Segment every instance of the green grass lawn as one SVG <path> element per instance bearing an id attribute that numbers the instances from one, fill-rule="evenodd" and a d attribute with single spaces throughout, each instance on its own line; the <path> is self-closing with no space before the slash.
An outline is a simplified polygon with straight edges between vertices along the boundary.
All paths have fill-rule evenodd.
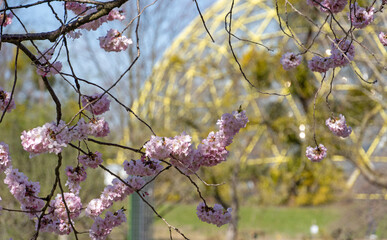
<path id="1" fill-rule="evenodd" d="M 310 226 L 314 223 L 318 225 L 322 231 L 324 228 L 329 227 L 331 223 L 339 218 L 340 216 L 336 208 L 329 207 L 299 208 L 277 207 L 242 207 L 240 213 L 240 226 L 242 231 L 246 229 L 253 230 L 258 229 L 269 234 L 275 234 L 275 233 L 293 236 L 301 234 L 305 235 L 309 233 Z"/>
<path id="2" fill-rule="evenodd" d="M 293 237 L 300 236 L 305 236 L 309 234 L 310 227 L 314 222 L 318 225 L 321 231 L 326 231 L 325 229 L 330 227 L 331 223 L 337 220 L 340 216 L 340 212 L 337 207 L 323 207 L 303 208 L 299 207 L 295 208 L 285 207 L 242 207 L 240 211 L 240 219 L 239 226 L 240 232 L 249 235 L 256 233 L 262 235 L 277 235 Z M 223 233 L 227 230 L 227 226 L 219 227 L 201 222 L 196 215 L 196 205 L 178 205 L 164 216 L 169 223 L 179 228 L 184 232 L 209 236 L 216 236 Z M 162 221 L 156 220 L 155 225 L 159 226 L 163 225 Z"/>

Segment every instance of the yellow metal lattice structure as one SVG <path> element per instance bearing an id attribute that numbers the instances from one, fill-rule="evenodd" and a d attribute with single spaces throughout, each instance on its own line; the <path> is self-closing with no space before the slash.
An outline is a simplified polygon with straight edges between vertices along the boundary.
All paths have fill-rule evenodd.
<path id="1" fill-rule="evenodd" d="M 211 42 L 205 31 L 199 18 L 195 19 L 176 39 L 166 51 L 163 58 L 155 67 L 152 75 L 144 85 L 140 95 L 133 105 L 133 111 L 147 119 L 154 119 L 154 124 L 161 132 L 167 132 L 172 136 L 180 133 L 188 123 L 193 129 L 190 133 L 196 142 L 209 132 L 199 134 L 201 129 L 207 130 L 206 125 L 214 128 L 216 119 L 220 117 L 224 112 L 236 109 L 240 104 L 248 110 L 248 116 L 252 120 L 242 136 L 238 136 L 240 141 L 235 148 L 233 157 L 240 159 L 245 166 L 256 164 L 268 164 L 277 165 L 289 160 L 288 154 L 290 149 L 275 144 L 273 135 L 266 126 L 259 123 L 266 113 L 265 105 L 261 102 L 282 102 L 286 105 L 290 115 L 294 117 L 298 123 L 308 125 L 305 114 L 294 96 L 276 97 L 260 94 L 251 89 L 247 82 L 243 80 L 237 65 L 231 55 L 228 43 L 228 37 L 224 27 L 225 16 L 230 9 L 230 0 L 219 0 L 205 12 L 204 17 L 211 33 L 215 39 L 215 43 Z M 291 40 L 285 37 L 279 28 L 277 16 L 273 3 L 260 0 L 238 0 L 233 10 L 233 27 L 234 33 L 252 41 L 261 42 L 270 47 L 287 46 Z M 382 150 L 386 146 L 387 136 L 387 119 L 386 108 L 381 97 L 387 92 L 387 86 L 374 90 L 365 90 L 364 84 L 357 80 L 349 80 L 338 72 L 340 79 L 334 86 L 334 92 L 345 92 L 354 89 L 365 92 L 378 103 L 375 111 L 381 120 L 377 122 L 379 130 L 369 139 L 370 145 L 366 147 L 354 150 L 359 152 L 364 162 L 372 167 L 375 162 L 387 162 L 387 157 Z M 367 50 L 358 48 L 356 62 L 351 67 L 360 72 L 365 67 L 371 70 L 368 74 L 368 79 L 376 79 L 385 84 L 385 74 L 372 59 L 367 59 Z M 381 65 L 386 65 L 387 54 L 386 49 L 379 42 L 377 38 L 378 32 L 371 28 L 367 29 L 369 34 L 358 37 L 359 41 L 365 43 L 373 51 L 377 53 Z M 284 75 L 270 88 L 272 92 L 285 94 L 289 92 L 288 84 Z M 245 42 L 234 39 L 233 44 L 235 51 L 239 57 L 251 46 Z M 350 176 L 347 183 L 348 187 L 352 187 L 359 175 L 359 171 L 355 170 Z M 330 157 L 335 161 L 346 161 L 343 156 L 336 155 Z M 358 137 L 356 130 L 351 136 L 351 141 L 356 142 Z M 320 81 L 322 76 L 316 73 L 314 81 Z M 377 198 L 385 198 L 384 194 Z M 307 132 L 312 130 L 307 126 Z M 364 198 L 364 194 L 357 197 Z"/>

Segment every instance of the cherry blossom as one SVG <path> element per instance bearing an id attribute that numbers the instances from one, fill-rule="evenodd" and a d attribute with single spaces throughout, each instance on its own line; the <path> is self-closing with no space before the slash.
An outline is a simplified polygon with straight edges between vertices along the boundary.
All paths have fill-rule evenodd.
<path id="1" fill-rule="evenodd" d="M 330 12 L 334 13 L 338 13 L 342 11 L 345 7 L 348 2 L 348 0 L 307 0 L 307 4 L 312 6 L 319 7 L 320 11 L 330 13 Z"/>
<path id="2" fill-rule="evenodd" d="M 214 207 L 208 207 L 204 202 L 200 202 L 198 206 L 197 207 L 197 215 L 200 220 L 208 223 L 213 224 L 219 227 L 230 222 L 231 220 L 231 213 L 232 209 L 230 208 L 229 207 L 226 211 L 220 204 L 215 204 Z"/>
<path id="3" fill-rule="evenodd" d="M 158 159 L 165 159 L 169 158 L 172 151 L 171 147 L 170 146 L 171 142 L 169 138 L 164 138 L 152 135 L 150 139 L 144 146 L 146 150 L 145 152 L 147 157 Z"/>
<path id="4" fill-rule="evenodd" d="M 356 4 L 351 4 L 350 9 L 351 10 L 349 14 L 348 12 L 348 18 L 352 23 L 352 25 L 356 28 L 363 28 L 370 24 L 373 21 L 374 9 L 373 7 L 369 8 L 366 9 L 358 6 L 357 2 L 354 3 Z"/>
<path id="5" fill-rule="evenodd" d="M 326 0 L 322 1 L 320 9 L 323 12 L 327 12 L 338 13 L 344 10 L 344 9 L 348 2 L 348 0 Z"/>
<path id="6" fill-rule="evenodd" d="M 117 20 L 121 21 L 125 19 L 125 15 L 121 14 L 124 12 L 122 10 L 112 9 L 109 13 L 107 17 L 107 20 L 110 21 Z"/>
<path id="7" fill-rule="evenodd" d="M 63 201 L 62 194 L 58 193 L 55 199 L 50 202 L 50 206 L 53 210 L 53 214 L 58 218 L 62 220 L 68 220 L 68 213 L 70 214 L 70 218 L 73 219 L 77 218 L 80 214 L 81 213 L 82 205 L 80 197 L 73 193 L 69 193 L 65 192 L 66 193 L 63 193 L 66 204 L 69 211 L 67 213 L 66 207 Z"/>
<path id="8" fill-rule="evenodd" d="M 38 62 L 42 65 L 45 65 L 49 63 L 49 60 L 51 60 L 54 54 L 55 49 L 53 48 L 49 48 L 47 49 L 41 53 L 39 57 L 37 57 Z"/>
<path id="9" fill-rule="evenodd" d="M 128 46 L 129 45 L 133 43 L 131 39 L 129 39 L 122 35 L 119 31 L 114 29 L 110 29 L 107 34 L 106 36 L 102 37 L 99 38 L 100 43 L 100 47 L 109 52 L 113 51 L 117 52 L 126 50 Z"/>
<path id="10" fill-rule="evenodd" d="M 122 21 L 123 19 L 124 21 L 125 17 L 126 16 L 122 15 L 122 11 L 120 10 L 112 9 L 106 17 L 106 15 L 99 18 L 93 21 L 87 23 L 79 27 L 80 29 L 84 29 L 89 31 L 93 30 L 94 31 L 98 29 L 101 25 L 109 21 L 118 20 Z M 96 10 L 95 8 L 90 8 L 85 12 L 86 13 L 81 15 L 91 14 L 97 11 Z M 81 5 L 76 11 L 76 12 L 80 12 L 83 8 Z"/>
<path id="11" fill-rule="evenodd" d="M 109 125 L 104 119 L 105 118 L 94 118 L 90 120 L 90 121 L 87 125 L 87 134 L 90 135 L 97 137 L 103 137 L 107 136 L 110 132 Z"/>
<path id="12" fill-rule="evenodd" d="M 87 216 L 96 217 L 100 215 L 106 209 L 103 204 L 102 200 L 99 198 L 95 199 L 92 199 L 89 203 L 85 211 L 85 212 Z"/>
<path id="13" fill-rule="evenodd" d="M 103 137 L 107 136 L 110 132 L 109 124 L 103 119 L 105 118 L 91 118 L 89 122 L 85 122 L 83 118 L 78 121 L 76 125 L 70 128 L 71 130 L 70 135 L 71 133 L 72 140 L 83 140 L 88 138 L 88 136 Z"/>
<path id="14" fill-rule="evenodd" d="M 12 22 L 13 15 L 12 13 L 6 14 L 2 13 L 1 15 L 0 13 L 0 23 L 3 27 L 7 27 L 6 26 L 11 24 Z M 5 19 L 4 17 L 5 15 Z"/>
<path id="15" fill-rule="evenodd" d="M 246 127 L 247 122 L 248 124 L 248 119 L 246 115 L 245 111 L 234 111 L 230 114 L 231 113 L 226 113 L 222 115 L 221 119 L 218 120 L 216 124 L 218 125 L 220 130 L 224 133 L 225 137 L 228 138 L 232 139 L 234 135 L 238 133 L 240 129 Z M 223 146 L 228 146 L 231 142 L 227 144 Z"/>
<path id="16" fill-rule="evenodd" d="M 115 201 L 121 201 L 134 192 L 140 189 L 144 186 L 145 182 L 143 178 L 135 176 L 130 176 L 123 181 L 127 184 L 124 184 L 121 180 L 117 178 L 113 179 L 112 184 L 105 187 L 100 197 L 100 198 L 90 201 L 85 211 L 88 216 L 95 217 L 99 216 L 106 209 L 112 206 Z"/>
<path id="17" fill-rule="evenodd" d="M 55 62 L 51 64 L 45 65 L 38 65 L 36 70 L 37 74 L 42 75 L 40 76 L 48 77 L 59 73 L 62 69 L 62 63 L 58 61 Z"/>
<path id="18" fill-rule="evenodd" d="M 3 111 L 6 109 L 7 112 L 11 112 L 14 108 L 15 110 L 15 103 L 13 99 L 11 99 L 11 94 L 5 91 L 0 87 L 0 110 Z"/>
<path id="19" fill-rule="evenodd" d="M 0 142 L 0 173 L 5 171 L 7 168 L 11 166 L 11 158 L 9 154 L 9 149 L 8 145 L 3 142 Z"/>
<path id="20" fill-rule="evenodd" d="M 87 5 L 82 3 L 74 2 L 66 2 L 65 5 L 68 11 L 69 10 L 70 10 L 75 13 L 73 14 L 80 15 L 84 15 L 86 13 L 87 9 Z"/>
<path id="21" fill-rule="evenodd" d="M 226 160 L 228 153 L 226 147 L 231 144 L 234 135 L 238 133 L 240 129 L 245 127 L 248 122 L 248 119 L 244 111 L 234 111 L 230 113 L 223 114 L 221 118 L 216 122 L 220 130 L 217 132 L 211 132 L 206 139 L 202 140 L 202 143 L 198 145 L 197 149 L 192 145 L 190 136 L 184 133 L 173 138 L 164 138 L 156 136 L 152 136 L 150 140 L 144 145 L 146 156 L 151 158 L 162 159 L 166 159 L 170 158 L 170 163 L 180 169 L 186 174 L 191 174 L 197 171 L 202 166 L 214 166 Z"/>
<path id="22" fill-rule="evenodd" d="M 72 139 L 72 137 L 65 122 L 61 120 L 58 125 L 54 122 L 44 124 L 42 127 L 38 127 L 27 131 L 23 131 L 21 137 L 23 149 L 30 153 L 30 158 L 39 154 L 49 152 L 47 153 L 52 153 L 59 154 L 62 150 Z"/>
<path id="23" fill-rule="evenodd" d="M 86 108 L 86 110 L 94 114 L 95 115 L 100 115 L 106 112 L 107 111 L 109 111 L 110 105 L 110 101 L 107 96 L 107 94 L 102 94 L 104 93 L 100 94 L 95 94 L 90 96 L 86 95 L 83 95 L 82 98 L 82 106 L 84 107 L 88 104 L 89 104 Z"/>
<path id="24" fill-rule="evenodd" d="M 77 141 L 87 139 L 88 135 L 91 131 L 92 127 L 93 126 L 88 124 L 90 123 L 85 122 L 85 121 L 82 117 L 77 123 L 75 126 L 71 127 L 71 131 L 72 139 L 73 141 Z"/>
<path id="25" fill-rule="evenodd" d="M 317 72 L 324 73 L 333 67 L 333 60 L 330 58 L 324 58 L 319 56 L 315 56 L 310 60 L 308 62 L 308 66 L 311 71 Z"/>
<path id="26" fill-rule="evenodd" d="M 347 126 L 345 118 L 341 113 L 339 116 L 339 118 L 330 118 L 326 120 L 326 124 L 332 133 L 336 135 L 337 136 L 345 138 L 349 136 L 351 134 L 352 130 L 353 129 L 349 126 Z"/>
<path id="27" fill-rule="evenodd" d="M 142 176 L 153 176 L 159 173 L 163 168 L 163 167 L 157 159 L 152 159 L 148 160 L 144 157 L 140 158 L 142 159 L 137 160 L 133 160 L 129 161 L 125 160 L 123 164 L 125 172 L 129 175 Z"/>
<path id="28" fill-rule="evenodd" d="M 101 17 L 93 21 L 87 23 L 79 27 L 80 29 L 84 29 L 88 31 L 94 30 L 92 31 L 94 31 L 98 29 L 102 24 L 107 22 L 107 17 L 105 16 L 103 17 Z"/>
<path id="29" fill-rule="evenodd" d="M 80 155 L 78 158 L 79 162 L 85 166 L 88 167 L 93 168 L 97 168 L 101 163 L 102 165 L 103 160 L 102 158 L 102 154 L 97 151 L 95 153 L 89 152 L 89 154 L 85 155 Z"/>
<path id="30" fill-rule="evenodd" d="M 282 65 L 285 70 L 289 70 L 296 67 L 301 63 L 302 57 L 301 55 L 295 55 L 295 54 L 291 52 L 286 52 L 288 53 L 283 54 L 280 60 L 280 61 Z"/>
<path id="31" fill-rule="evenodd" d="M 67 207 L 69 211 L 67 213 L 66 207 L 63 201 L 62 194 L 57 194 L 57 196 L 50 202 L 48 214 L 44 215 L 41 221 L 40 230 L 44 232 L 51 232 L 55 233 L 59 235 L 67 235 L 72 232 L 72 228 L 68 218 L 68 213 L 71 219 L 71 223 L 74 224 L 73 218 L 74 219 L 80 215 L 82 207 L 81 198 L 80 200 L 79 196 L 73 193 L 68 193 L 63 193 Z M 35 219 L 36 224 L 36 228 L 38 228 L 38 218 Z"/>
<path id="32" fill-rule="evenodd" d="M 379 36 L 378 34 L 379 39 L 383 46 L 387 46 L 387 34 L 383 33 L 385 32 L 380 32 Z"/>
<path id="33" fill-rule="evenodd" d="M 223 133 L 216 132 L 218 133 L 212 132 L 210 132 L 207 138 L 202 141 L 202 144 L 199 144 L 198 148 L 198 152 L 197 156 L 196 156 L 201 166 L 214 166 L 226 160 L 228 153 L 223 143 L 222 138 L 218 137 Z"/>
<path id="34" fill-rule="evenodd" d="M 105 216 L 105 219 L 100 218 L 102 217 L 97 217 L 91 228 L 89 232 L 89 235 L 92 240 L 102 240 L 106 239 L 114 227 L 119 226 L 121 223 L 126 222 L 126 217 L 124 213 L 124 209 L 120 209 L 114 213 L 108 211 Z"/>
<path id="35" fill-rule="evenodd" d="M 69 190 L 73 193 L 78 194 L 80 189 L 80 182 L 84 181 L 87 177 L 87 173 L 86 172 L 85 167 L 81 166 L 74 167 L 70 166 L 67 166 L 65 170 L 68 177 L 68 179 L 65 185 L 69 187 Z"/>
<path id="36" fill-rule="evenodd" d="M 38 212 L 42 209 L 44 205 L 44 201 L 39 198 L 38 195 L 40 191 L 40 186 L 39 182 L 28 181 L 28 177 L 23 174 L 23 173 L 18 171 L 18 169 L 14 169 L 10 166 L 5 172 L 6 176 L 3 183 L 7 184 L 10 191 L 13 196 L 19 201 L 21 205 L 21 209 L 24 211 L 28 211 L 27 214 L 30 218 L 34 218 Z"/>
<path id="37" fill-rule="evenodd" d="M 353 45 L 350 40 L 341 39 L 337 39 L 334 41 L 336 42 L 331 44 L 331 58 L 333 62 L 334 67 L 341 67 L 346 65 L 351 61 L 354 59 L 355 53 L 355 49 Z"/>
<path id="38" fill-rule="evenodd" d="M 307 158 L 313 162 L 319 162 L 326 157 L 327 153 L 327 149 L 324 145 L 320 144 L 318 145 L 320 146 L 313 148 L 309 146 L 308 146 L 306 150 L 306 154 Z"/>
<path id="39" fill-rule="evenodd" d="M 67 33 L 66 36 L 73 39 L 77 39 L 81 37 L 82 35 L 83 34 L 79 31 L 71 31 Z"/>
<path id="40" fill-rule="evenodd" d="M 194 155 L 194 150 L 193 146 L 191 142 L 192 138 L 184 132 L 180 135 L 176 136 L 172 139 L 169 139 L 169 145 L 168 145 L 171 151 L 170 156 L 171 154 L 171 158 L 170 163 L 175 166 L 181 168 L 181 170 L 186 171 L 186 168 L 190 168 L 191 167 Z"/>

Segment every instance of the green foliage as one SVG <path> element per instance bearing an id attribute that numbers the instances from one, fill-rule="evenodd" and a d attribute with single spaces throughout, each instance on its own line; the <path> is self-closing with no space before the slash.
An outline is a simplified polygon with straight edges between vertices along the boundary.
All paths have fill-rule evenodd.
<path id="1" fill-rule="evenodd" d="M 262 175 L 258 178 L 256 188 L 259 197 L 257 201 L 262 204 L 277 205 L 282 204 L 299 206 L 312 205 L 318 205 L 330 202 L 335 199 L 336 195 L 344 188 L 343 174 L 332 162 L 326 161 L 319 164 L 314 164 L 310 162 L 303 162 L 305 159 L 298 159 L 290 159 L 288 162 L 275 167 L 270 168 L 268 175 Z"/>
<path id="2" fill-rule="evenodd" d="M 262 51 L 258 52 L 254 48 L 249 49 L 240 60 L 242 66 L 247 76 L 255 86 L 259 89 L 266 89 L 270 88 L 272 81 L 275 72 L 272 67 L 277 63 L 276 60 L 280 60 L 272 56 L 267 52 Z"/>

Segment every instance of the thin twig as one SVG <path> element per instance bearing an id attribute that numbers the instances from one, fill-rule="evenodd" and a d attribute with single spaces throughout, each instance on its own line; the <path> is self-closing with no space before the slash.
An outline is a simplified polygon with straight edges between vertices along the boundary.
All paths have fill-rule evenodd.
<path id="1" fill-rule="evenodd" d="M 14 78 L 13 85 L 10 97 L 10 99 L 7 105 L 3 111 L 0 119 L 0 123 L 2 122 L 7 110 L 10 105 L 12 100 L 13 100 L 15 89 L 17 81 L 17 66 L 19 51 L 19 46 L 17 46 L 16 51 L 15 62 L 14 67 L 15 65 L 14 72 Z"/>
<path id="2" fill-rule="evenodd" d="M 212 36 L 206 25 L 206 23 L 202 14 L 199 6 L 197 0 L 194 0 L 197 10 L 199 14 L 204 27 L 206 31 L 211 39 L 214 44 L 215 42 L 215 41 Z"/>

